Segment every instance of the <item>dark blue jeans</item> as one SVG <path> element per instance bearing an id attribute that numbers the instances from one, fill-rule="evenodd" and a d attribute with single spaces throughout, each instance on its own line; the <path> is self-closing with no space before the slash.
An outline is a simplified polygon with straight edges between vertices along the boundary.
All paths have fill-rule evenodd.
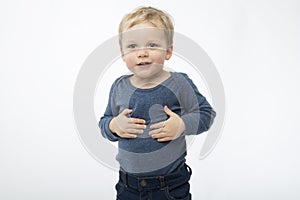
<path id="1" fill-rule="evenodd" d="M 170 174 L 164 176 L 146 177 L 137 177 L 127 173 L 121 170 L 119 172 L 119 181 L 116 185 L 117 195 L 117 200 L 191 200 L 190 187 L 189 183 L 190 177 L 192 173 L 191 169 L 186 163 L 180 167 L 174 172 Z"/>

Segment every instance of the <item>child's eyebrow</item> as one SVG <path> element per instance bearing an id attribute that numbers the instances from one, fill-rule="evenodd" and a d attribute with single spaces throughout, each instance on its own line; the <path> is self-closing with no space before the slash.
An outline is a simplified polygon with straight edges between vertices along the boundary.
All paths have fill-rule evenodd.
<path id="1" fill-rule="evenodd" d="M 159 42 L 157 43 L 165 41 L 157 38 L 150 38 L 143 41 L 137 40 L 124 40 L 125 43 L 135 43 L 144 42 L 148 43 L 149 42 Z"/>
<path id="2" fill-rule="evenodd" d="M 155 39 L 149 39 L 148 42 L 152 42 L 159 43 L 163 42 L 163 41 Z"/>
<path id="3" fill-rule="evenodd" d="M 137 41 L 133 40 L 126 40 L 122 42 L 126 43 L 124 44 L 133 43 L 137 43 Z"/>

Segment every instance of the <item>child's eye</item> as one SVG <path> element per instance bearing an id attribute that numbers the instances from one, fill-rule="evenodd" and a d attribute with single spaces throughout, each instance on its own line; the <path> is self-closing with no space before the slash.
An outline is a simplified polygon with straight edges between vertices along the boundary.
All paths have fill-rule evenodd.
<path id="1" fill-rule="evenodd" d="M 138 46 L 135 44 L 131 44 L 127 46 L 127 48 L 132 49 L 136 48 Z"/>
<path id="2" fill-rule="evenodd" d="M 149 42 L 148 47 L 153 48 L 157 47 L 159 46 L 155 43 L 150 43 Z"/>

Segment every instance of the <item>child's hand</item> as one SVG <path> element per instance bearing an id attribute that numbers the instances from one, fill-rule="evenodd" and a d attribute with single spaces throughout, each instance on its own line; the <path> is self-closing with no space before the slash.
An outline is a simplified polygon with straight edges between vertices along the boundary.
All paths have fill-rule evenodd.
<path id="1" fill-rule="evenodd" d="M 153 130 L 149 132 L 149 133 L 153 139 L 157 139 L 158 142 L 163 142 L 173 140 L 179 137 L 185 129 L 185 125 L 182 119 L 177 114 L 173 112 L 166 106 L 164 106 L 164 110 L 167 115 L 169 115 L 169 119 L 168 119 L 165 121 L 154 124 L 150 126 L 151 130 L 152 128 Z"/>
<path id="2" fill-rule="evenodd" d="M 112 119 L 109 125 L 110 130 L 115 133 L 119 136 L 123 138 L 136 138 L 137 136 L 137 134 L 143 134 L 144 130 L 145 128 L 146 130 L 145 120 L 136 118 L 129 118 L 127 115 L 131 113 L 133 111 L 129 109 L 124 109 L 124 111 L 122 112 L 116 117 Z"/>

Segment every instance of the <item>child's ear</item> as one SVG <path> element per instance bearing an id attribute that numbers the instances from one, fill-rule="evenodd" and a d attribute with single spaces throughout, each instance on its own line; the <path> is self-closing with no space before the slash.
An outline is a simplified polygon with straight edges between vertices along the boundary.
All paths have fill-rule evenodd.
<path id="1" fill-rule="evenodd" d="M 169 45 L 166 52 L 165 59 L 165 60 L 169 60 L 171 58 L 173 50 L 173 45 Z"/>

